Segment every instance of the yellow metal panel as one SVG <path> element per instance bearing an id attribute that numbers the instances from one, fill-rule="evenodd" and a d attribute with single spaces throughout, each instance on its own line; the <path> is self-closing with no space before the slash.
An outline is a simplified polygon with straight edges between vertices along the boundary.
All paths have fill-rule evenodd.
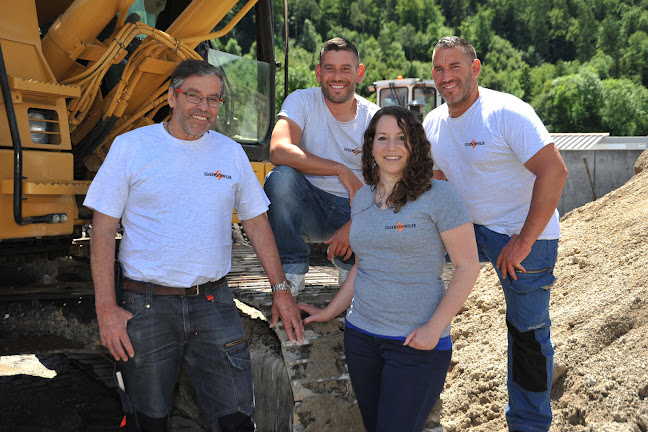
<path id="1" fill-rule="evenodd" d="M 255 174 L 260 183 L 263 186 L 265 177 L 275 166 L 268 162 L 251 162 L 252 167 Z M 234 223 L 241 223 L 237 216 L 236 212 L 234 209 L 232 221 Z"/>
<path id="2" fill-rule="evenodd" d="M 67 182 L 73 180 L 73 155 L 69 153 L 50 152 L 30 150 L 23 152 L 23 175 L 28 182 L 38 178 L 39 181 L 58 182 Z M 0 179 L 7 180 L 13 180 L 13 168 L 14 154 L 13 150 L 5 149 L 0 149 Z"/>
<path id="3" fill-rule="evenodd" d="M 81 90 L 79 86 L 73 85 L 65 85 L 40 81 L 32 79 L 24 79 L 19 77 L 9 76 L 8 79 L 11 90 L 18 90 L 37 95 L 56 96 L 68 98 L 78 98 L 81 94 Z"/>
<path id="4" fill-rule="evenodd" d="M 170 75 L 178 64 L 178 62 L 174 61 L 169 61 L 158 59 L 151 57 L 149 57 L 144 60 L 139 68 L 143 72 L 148 72 L 157 74 L 162 75 Z"/>
<path id="5" fill-rule="evenodd" d="M 73 220 L 77 215 L 75 198 L 73 193 L 58 194 L 54 195 L 55 189 L 65 193 L 66 189 L 80 188 L 82 182 L 75 182 L 73 178 L 73 155 L 69 153 L 52 152 L 29 150 L 23 152 L 23 176 L 27 178 L 23 183 L 26 187 L 26 192 L 23 197 L 22 208 L 22 216 L 27 217 L 55 213 L 65 213 L 68 217 L 68 222 L 60 224 L 33 224 L 21 226 L 17 225 L 13 217 L 13 166 L 14 154 L 13 150 L 0 149 L 0 188 L 3 192 L 0 196 L 0 239 L 36 237 L 71 234 L 73 230 Z M 12 187 L 10 193 L 4 193 L 8 186 Z M 35 194 L 39 192 L 44 194 Z"/>
<path id="6" fill-rule="evenodd" d="M 16 224 L 13 215 L 13 196 L 9 195 L 0 195 L 0 240 L 5 239 L 26 238 L 73 234 L 73 221 L 76 214 L 76 204 L 73 195 L 43 196 L 30 196 L 22 202 L 22 217 L 36 216 L 54 213 L 65 213 L 68 218 L 67 223 L 51 224 L 32 224 L 20 226 Z"/>
<path id="7" fill-rule="evenodd" d="M 4 3 L 0 17 L 0 36 L 7 73 L 11 75 L 34 78 L 43 81 L 49 81 L 53 79 L 53 75 L 47 64 L 42 57 L 39 30 L 35 5 L 34 1 L 21 1 L 12 1 L 10 5 Z"/>
<path id="8" fill-rule="evenodd" d="M 212 0 L 194 0 L 169 27 L 166 32 L 178 39 L 185 39 L 197 35 L 209 34 L 212 30 L 238 2 L 238 0 L 223 0 L 216 2 Z M 190 48 L 194 48 L 198 45 L 198 41 L 187 44 Z"/>
<path id="9" fill-rule="evenodd" d="M 79 181 L 65 182 L 29 181 L 23 181 L 23 185 L 22 190 L 24 195 L 63 195 L 67 194 L 78 195 L 85 195 L 89 188 L 91 181 Z M 0 194 L 13 194 L 14 188 L 14 180 L 4 180 L 0 179 Z"/>
<path id="10" fill-rule="evenodd" d="M 35 92 L 18 90 L 12 91 L 13 101 L 17 125 L 23 148 L 36 148 L 56 150 L 71 150 L 71 145 L 67 112 L 64 96 L 48 96 L 43 93 L 44 89 L 61 88 L 66 87 L 72 89 L 68 86 L 58 86 L 45 83 L 18 81 L 28 87 L 32 86 L 41 89 Z M 32 141 L 28 116 L 28 112 L 30 108 L 48 110 L 56 113 L 56 119 L 50 123 L 52 130 L 50 134 L 52 138 L 51 144 L 37 144 Z M 13 147 L 9 127 L 4 109 L 0 110 L 0 147 Z M 0 103 L 0 108 L 4 108 L 4 105 Z"/>
<path id="11" fill-rule="evenodd" d="M 104 0 L 100 1 L 90 0 L 76 0 L 64 13 L 55 20 L 48 32 L 42 39 L 42 51 L 57 79 L 61 81 L 84 69 L 75 61 L 88 44 L 92 44 L 101 31 L 118 12 L 122 1 L 118 0 Z"/>

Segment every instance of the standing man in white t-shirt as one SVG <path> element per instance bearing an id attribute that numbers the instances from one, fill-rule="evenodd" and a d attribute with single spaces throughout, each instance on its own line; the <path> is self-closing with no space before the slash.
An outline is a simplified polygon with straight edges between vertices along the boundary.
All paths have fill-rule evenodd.
<path id="1" fill-rule="evenodd" d="M 350 212 L 350 201 L 363 184 L 361 165 L 362 136 L 374 113 L 379 110 L 378 106 L 355 94 L 356 85 L 364 78 L 364 67 L 360 62 L 357 48 L 348 40 L 335 37 L 324 44 L 315 73 L 320 86 L 293 92 L 285 99 L 273 132 L 270 147 L 270 161 L 277 166 L 266 178 L 265 190 L 271 202 L 268 218 L 277 242 L 283 268 L 295 294 L 303 289 L 308 268 L 309 243 L 325 243 L 329 245 L 328 254 L 339 270 L 340 285 L 353 265 L 352 249 L 349 244 Z"/>
<path id="2" fill-rule="evenodd" d="M 234 207 L 269 278 L 273 290 L 272 326 L 281 318 L 291 341 L 303 339 L 303 326 L 298 309 L 287 287 L 275 242 L 265 214 L 269 203 L 240 144 L 210 129 L 217 116 L 223 88 L 223 81 L 218 69 L 205 61 L 188 60 L 181 63 L 171 75 L 168 102 L 173 111 L 170 122 L 138 128 L 116 138 L 83 203 L 94 210 L 91 256 L 97 314 L 101 340 L 117 361 L 116 372 L 128 431 L 166 432 L 178 372 L 181 360 L 195 387 L 210 431 L 255 431 L 255 426 L 250 416 L 255 408 L 249 352 L 238 313 L 225 277 L 231 267 L 231 216 Z M 123 276 L 114 277 L 115 237 L 120 219 L 124 230 L 119 256 Z"/>
<path id="3" fill-rule="evenodd" d="M 553 374 L 553 349 L 550 338 L 549 299 L 560 233 L 557 206 L 567 174 L 567 170 L 550 134 L 530 106 L 514 96 L 479 87 L 477 82 L 481 66 L 473 47 L 468 41 L 457 37 L 444 37 L 436 44 L 433 56 L 433 75 L 436 86 L 446 102 L 428 115 L 423 123 L 432 147 L 432 154 L 435 165 L 435 178 L 447 178 L 466 202 L 473 219 L 480 258 L 491 262 L 496 269 L 504 291 L 507 306 L 506 319 L 508 330 L 508 385 L 509 400 L 506 416 L 510 431 L 540 432 L 549 430 L 552 419 L 550 397 Z"/>

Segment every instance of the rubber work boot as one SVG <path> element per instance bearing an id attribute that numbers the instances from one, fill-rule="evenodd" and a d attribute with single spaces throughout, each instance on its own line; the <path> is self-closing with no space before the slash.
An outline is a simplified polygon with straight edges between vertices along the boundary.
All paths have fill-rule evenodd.
<path id="1" fill-rule="evenodd" d="M 285 275 L 286 279 L 290 282 L 291 288 L 291 293 L 293 297 L 296 297 L 300 292 L 304 290 L 305 286 L 305 274 L 296 274 L 286 273 Z"/>

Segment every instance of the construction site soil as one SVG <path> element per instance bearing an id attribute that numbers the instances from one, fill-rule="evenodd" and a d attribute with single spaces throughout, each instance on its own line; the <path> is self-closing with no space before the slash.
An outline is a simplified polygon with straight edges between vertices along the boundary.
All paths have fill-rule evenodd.
<path id="1" fill-rule="evenodd" d="M 622 187 L 593 202 L 564 215 L 561 224 L 562 233 L 551 301 L 552 335 L 555 351 L 555 378 L 552 394 L 553 421 L 550 432 L 648 432 L 648 230 L 648 152 L 644 152 L 635 165 L 636 175 Z M 441 403 L 440 422 L 445 432 L 473 431 L 506 432 L 506 353 L 507 347 L 504 298 L 494 270 L 488 265 L 483 268 L 472 294 L 453 322 L 454 354 Z M 120 420 L 119 400 L 113 391 L 61 355 L 41 356 L 42 370 L 25 356 L 0 357 L 0 431 L 116 430 L 114 422 Z M 322 431 L 361 431 L 359 423 L 322 426 Z M 178 430 L 203 430 L 188 420 Z M 47 368 L 57 371 L 57 377 L 48 376 Z M 336 413 L 327 413 L 327 418 L 336 417 Z"/>

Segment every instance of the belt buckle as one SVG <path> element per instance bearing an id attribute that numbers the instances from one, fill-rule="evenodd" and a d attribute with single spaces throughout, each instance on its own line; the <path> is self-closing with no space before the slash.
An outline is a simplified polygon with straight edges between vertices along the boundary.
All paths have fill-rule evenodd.
<path id="1" fill-rule="evenodd" d="M 186 295 L 195 296 L 196 296 L 200 294 L 200 285 L 195 285 L 197 286 L 193 286 L 189 289 L 192 290 Z"/>

